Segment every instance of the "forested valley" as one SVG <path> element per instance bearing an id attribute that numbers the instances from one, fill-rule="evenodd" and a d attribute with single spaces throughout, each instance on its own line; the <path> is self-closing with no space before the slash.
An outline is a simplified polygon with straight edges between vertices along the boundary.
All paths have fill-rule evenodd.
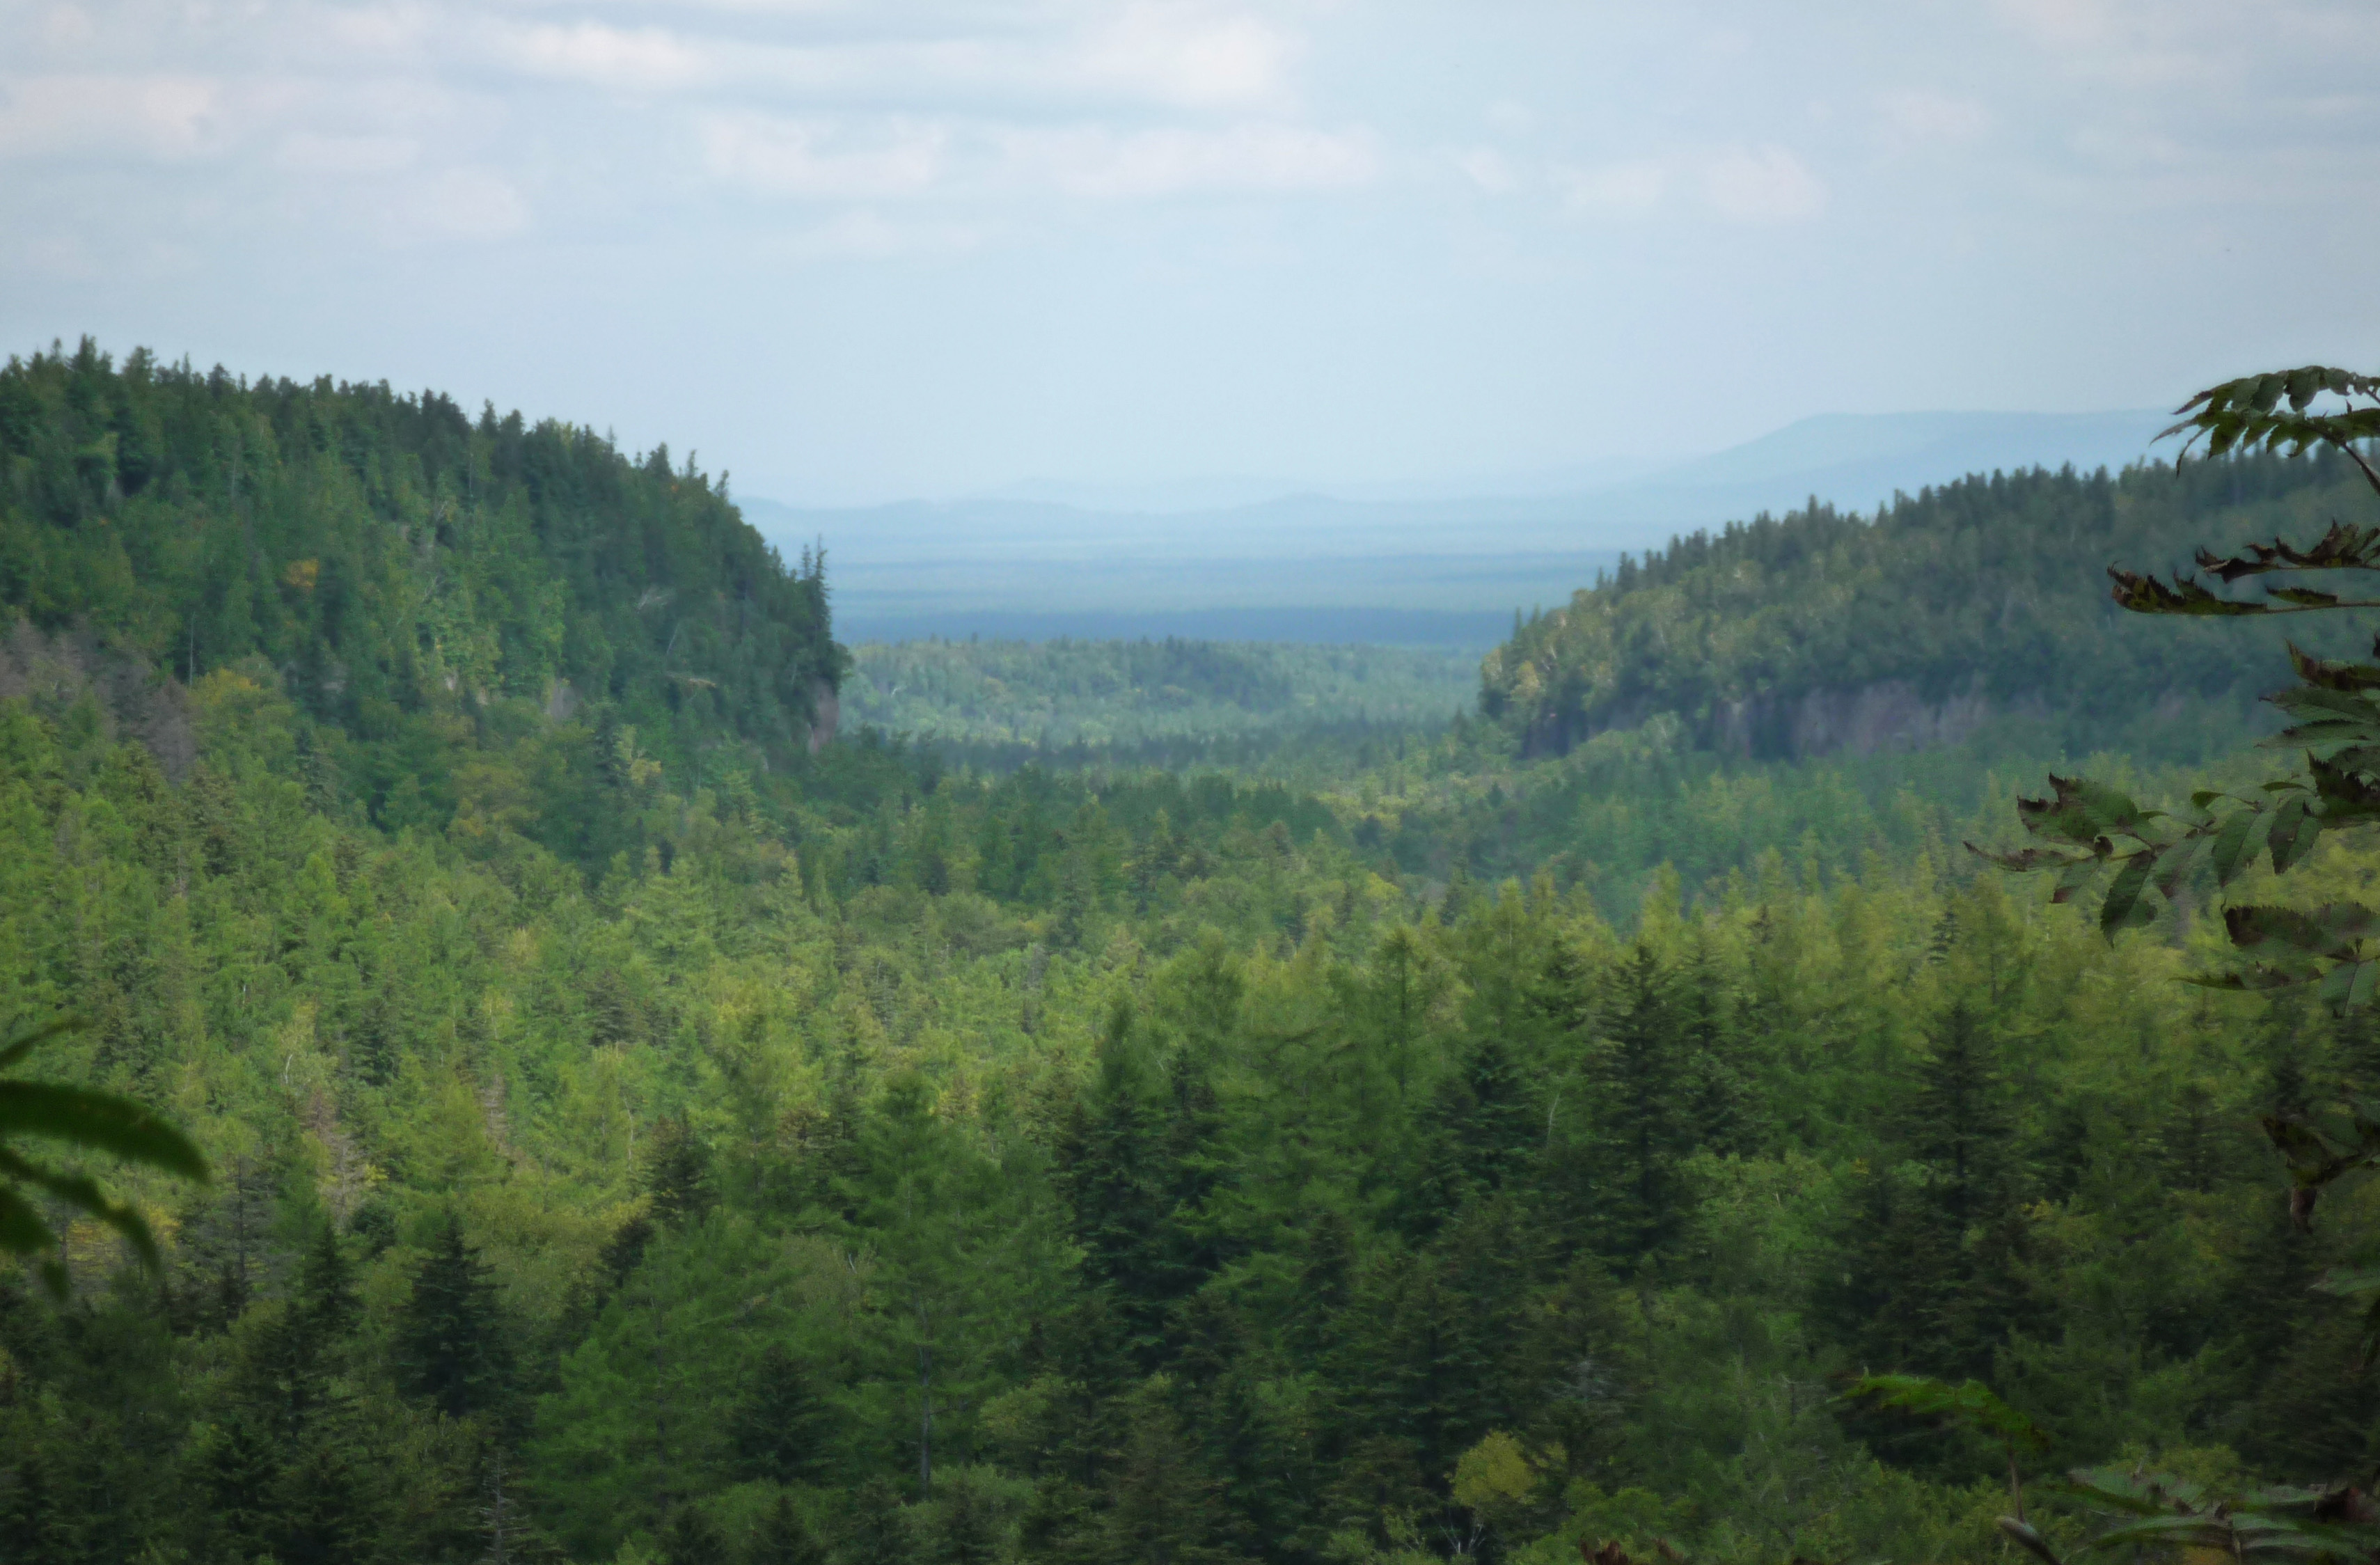
<path id="1" fill-rule="evenodd" d="M 693 460 L 382 386 L 237 380 L 81 346 L 0 370 L 0 1025 L 80 1020 L 0 1070 L 124 1096 L 189 1133 L 210 1180 L 86 1159 L 158 1238 L 154 1268 L 57 1192 L 36 1197 L 61 1243 L 0 1265 L 0 1558 L 14 1564 L 560 1561 L 702 1565 L 1392 1565 L 2079 1559 L 2107 1521 L 2054 1483 L 2074 1468 L 2160 1473 L 2155 1500 L 2370 1479 L 2380 1433 L 2362 1303 L 2315 1284 L 2374 1260 L 2375 1195 L 2342 1183 L 2302 1224 L 2265 1132 L 2380 1079 L 2380 1022 L 2305 989 L 2185 985 L 2231 951 L 2208 869 L 2109 916 L 1971 855 L 2022 841 L 2017 795 L 2080 765 L 2176 812 L 2197 788 L 2250 791 L 2282 765 L 2250 698 L 2289 677 L 2281 640 L 2233 624 L 2149 624 L 2107 602 L 2104 565 L 2158 567 L 2369 507 L 2346 457 L 2236 453 L 2187 467 L 1960 479 L 1866 518 L 1811 507 L 1673 543 L 1526 623 L 1455 691 L 1423 654 L 1129 643 L 839 648 L 824 559 L 779 559 Z M 2380 866 L 2350 834 L 2306 834 L 2307 851 L 2223 866 L 2240 900 L 2338 903 Z M 1987 1417 L 1916 1417 L 1845 1391 L 1888 1373 L 1939 1380 Z M 0 1116 L 0 1155 L 55 1149 Z"/>

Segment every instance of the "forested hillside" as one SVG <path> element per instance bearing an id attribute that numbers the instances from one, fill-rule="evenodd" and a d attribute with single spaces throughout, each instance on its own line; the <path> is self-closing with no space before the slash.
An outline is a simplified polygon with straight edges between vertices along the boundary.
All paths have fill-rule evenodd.
<path id="1" fill-rule="evenodd" d="M 1720 770 L 1668 718 L 1529 762 L 1499 725 L 1338 736 L 1311 769 L 976 768 L 873 731 L 808 752 L 803 680 L 833 682 L 823 580 L 753 552 L 717 486 L 559 430 L 518 436 L 590 486 L 583 503 L 497 473 L 506 425 L 370 391 L 238 386 L 83 356 L 10 370 L 8 560 L 18 619 L 0 717 L 0 1023 L 80 1012 L 89 1025 L 33 1058 L 48 1077 L 125 1093 L 189 1128 L 216 1171 L 203 1188 L 94 1164 L 152 1217 L 165 1259 L 151 1275 L 93 1223 L 67 1228 L 67 1297 L 0 1269 L 0 1559 L 15 1564 L 480 1561 L 1002 1565 L 1554 1565 L 1609 1541 L 1635 1559 L 1864 1562 L 1998 1559 L 2010 1459 L 1993 1440 L 1851 1408 L 1836 1377 L 1865 1368 L 1985 1379 L 2044 1435 L 2015 1464 L 2058 1547 L 2086 1530 L 2036 1480 L 2078 1463 L 2141 1459 L 2207 1482 L 2351 1477 L 2380 1457 L 2380 1382 L 2350 1374 L 2359 1309 L 2309 1286 L 2362 1252 L 2380 1195 L 2343 1190 L 2301 1231 L 2252 1120 L 2380 1076 L 2380 1033 L 2302 1000 L 2176 985 L 2224 939 L 2214 914 L 2180 904 L 2114 939 L 1959 849 L 1949 751 Z M 182 410 L 181 467 L 59 489 L 123 407 Z M 2330 898 L 2380 867 L 2330 836 L 2296 877 Z M 457 624 L 489 650 L 471 676 L 443 649 Z"/>
<path id="2" fill-rule="evenodd" d="M 2016 712 L 2056 722 L 2074 748 L 2088 749 L 2116 722 L 2259 688 L 2241 668 L 2283 668 L 2279 635 L 2229 625 L 2145 623 L 2108 601 L 2104 568 L 2121 562 L 2133 570 L 2185 565 L 2196 546 L 2229 549 L 2249 539 L 2319 534 L 2331 519 L 2365 503 L 2361 484 L 2342 457 L 2242 455 L 2220 463 L 2136 467 L 2116 476 L 2037 471 L 1968 477 L 1899 501 L 1871 520 L 1823 504 L 1682 539 L 1575 594 L 1570 605 L 1527 621 L 1483 664 L 1480 706 L 1532 754 L 1560 754 L 1591 736 L 1668 712 L 1683 721 L 1696 746 L 1770 759 L 1957 742 L 1993 716 Z M 2154 723 L 2127 735 L 2137 745 L 2158 743 Z"/>
<path id="3" fill-rule="evenodd" d="M 821 562 L 790 572 L 733 508 L 724 487 L 657 448 L 636 461 L 590 431 L 484 410 L 475 422 L 443 394 L 397 395 L 385 385 L 249 382 L 157 364 L 136 351 L 119 369 L 86 340 L 78 350 L 12 360 L 0 373 L 0 606 L 30 629 L 0 661 L 0 687 L 22 688 L 28 663 L 52 654 L 99 671 L 129 661 L 186 686 L 212 670 L 267 670 L 310 721 L 310 766 L 382 824 L 441 823 L 474 789 L 471 758 L 507 749 L 551 717 L 566 725 L 523 758 L 537 795 L 593 791 L 637 749 L 675 766 L 730 743 L 760 766 L 784 764 L 814 732 L 830 730 L 843 658 L 830 637 Z M 481 805 L 540 816 L 547 843 L 595 852 L 586 814 L 508 798 Z M 135 704 L 151 730 L 181 726 L 152 698 Z"/>

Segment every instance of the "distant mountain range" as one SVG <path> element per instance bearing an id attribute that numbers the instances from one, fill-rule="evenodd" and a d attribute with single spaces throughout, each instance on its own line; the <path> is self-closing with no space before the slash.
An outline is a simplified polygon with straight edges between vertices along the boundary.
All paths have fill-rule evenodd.
<path id="1" fill-rule="evenodd" d="M 846 640 L 941 634 L 1050 635 L 1145 623 L 1148 634 L 1186 633 L 1221 613 L 1296 627 L 1308 609 L 1317 639 L 1347 639 L 1351 611 L 1393 611 L 1374 638 L 1493 644 L 1516 609 L 1559 602 L 1623 552 L 1660 546 L 1672 535 L 1800 505 L 1813 496 L 1859 511 L 1971 473 L 2038 467 L 2120 467 L 2141 460 L 2171 417 L 2148 410 L 2087 414 L 1925 413 L 1815 416 L 1727 451 L 1661 465 L 1622 459 L 1453 484 L 1348 485 L 1322 491 L 1257 478 L 1229 477 L 1136 487 L 1034 480 L 973 499 L 811 510 L 759 498 L 741 502 L 747 518 L 786 551 L 821 540 L 829 552 L 839 630 Z"/>

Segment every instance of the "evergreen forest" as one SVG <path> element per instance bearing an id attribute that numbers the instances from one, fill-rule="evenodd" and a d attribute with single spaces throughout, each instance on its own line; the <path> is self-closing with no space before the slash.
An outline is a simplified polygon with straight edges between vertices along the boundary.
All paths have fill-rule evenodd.
<path id="1" fill-rule="evenodd" d="M 2019 796 L 2079 766 L 2161 807 L 2275 775 L 2252 697 L 2289 677 L 2281 637 L 2233 623 L 2129 619 L 2106 600 L 2107 564 L 2155 568 L 2371 509 L 2349 456 L 2244 452 L 2120 473 L 1959 476 L 1867 518 L 1813 504 L 1632 559 L 1474 666 L 1415 652 L 1167 643 L 836 645 L 825 559 L 776 555 L 694 459 L 380 385 L 248 380 L 79 345 L 0 370 L 0 1029 L 71 1026 L 0 1056 L 0 1180 L 54 1154 L 124 1199 L 119 1222 L 66 1174 L 28 1189 L 57 1241 L 0 1262 L 0 1560 L 8 1564 L 1434 1565 L 2064 1560 L 2105 1543 L 2138 1560 L 2350 1558 L 2348 1533 L 2242 1531 L 2286 1483 L 2344 1529 L 2380 1455 L 2364 1302 L 2334 1280 L 2380 1261 L 2380 1194 L 2341 1182 L 2310 1221 L 2258 1122 L 2306 1123 L 2344 1089 L 2380 1092 L 2380 1019 L 2298 988 L 2193 986 L 2232 937 L 2204 874 L 2119 921 L 1967 851 L 2020 843 Z M 18 1077 L 98 1093 L 182 1129 L 206 1159 L 204 1182 L 45 1139 L 6 1090 Z M 2240 898 L 2336 904 L 2380 871 L 2374 847 L 2333 832 L 2238 868 Z M 2110 1503 L 2166 1530 L 2107 1532 Z"/>

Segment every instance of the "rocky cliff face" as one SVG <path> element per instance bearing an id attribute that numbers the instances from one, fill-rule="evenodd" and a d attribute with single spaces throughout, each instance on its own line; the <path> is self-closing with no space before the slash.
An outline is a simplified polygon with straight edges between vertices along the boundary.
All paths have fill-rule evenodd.
<path id="1" fill-rule="evenodd" d="M 822 679 L 815 679 L 812 683 L 813 719 L 808 731 L 807 742 L 808 752 L 814 756 L 834 739 L 839 722 L 839 698 L 834 687 Z"/>
<path id="2" fill-rule="evenodd" d="M 1696 746 L 1755 759 L 1798 759 L 1843 753 L 1858 756 L 1960 744 L 1989 719 L 2009 708 L 1973 687 L 1930 700 L 1912 681 L 1891 680 L 1855 686 L 1828 686 L 1716 702 L 1708 712 L 1688 722 Z M 1541 719 L 1526 732 L 1524 752 L 1533 756 L 1560 755 L 1599 734 L 1636 726 L 1656 715 L 1649 710 L 1618 706 L 1593 718 Z"/>
<path id="3" fill-rule="evenodd" d="M 1998 710 L 1989 698 L 1974 688 L 1930 701 L 1909 681 L 1890 680 L 1856 687 L 1819 687 L 1794 697 L 1773 696 L 1717 704 L 1706 738 L 1713 749 L 1762 758 L 1800 758 L 1845 752 L 1857 756 L 1960 744 Z"/>

